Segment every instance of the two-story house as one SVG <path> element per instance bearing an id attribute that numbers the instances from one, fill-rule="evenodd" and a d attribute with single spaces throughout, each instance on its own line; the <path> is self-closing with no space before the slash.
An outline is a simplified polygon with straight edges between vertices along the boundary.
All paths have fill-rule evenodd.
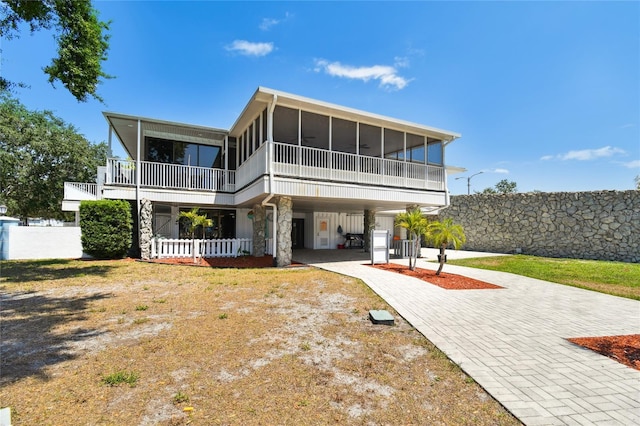
<path id="1" fill-rule="evenodd" d="M 394 233 L 394 215 L 412 206 L 434 210 L 448 205 L 447 176 L 445 168 L 446 146 L 461 135 L 456 133 L 260 87 L 254 94 L 232 127 L 227 130 L 106 112 L 110 147 L 115 136 L 127 152 L 129 160 L 109 158 L 105 168 L 101 168 L 97 184 L 66 183 L 63 210 L 77 211 L 80 200 L 101 198 L 132 200 L 139 208 L 142 200 L 149 200 L 153 207 L 153 234 L 167 239 L 183 237 L 178 214 L 196 206 L 212 220 L 213 226 L 205 230 L 206 239 L 251 238 L 253 255 L 273 254 L 279 266 L 291 263 L 292 248 L 329 249 L 345 243 L 345 238 L 360 234 L 367 242 L 370 229 L 387 229 Z"/>

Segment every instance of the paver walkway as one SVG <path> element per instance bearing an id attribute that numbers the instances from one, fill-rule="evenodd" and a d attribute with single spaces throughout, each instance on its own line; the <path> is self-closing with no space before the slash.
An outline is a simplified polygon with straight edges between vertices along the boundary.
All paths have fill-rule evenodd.
<path id="1" fill-rule="evenodd" d="M 324 269 L 359 278 L 383 298 L 403 317 L 446 354 L 488 392 L 526 425 L 640 425 L 640 372 L 601 355 L 568 342 L 565 338 L 634 334 L 640 333 L 640 302 L 511 274 L 446 265 L 445 271 L 471 277 L 504 287 L 496 290 L 445 290 L 417 279 L 367 266 L 364 260 L 335 261 L 309 252 L 294 252 L 294 259 Z M 418 259 L 418 267 L 436 269 L 437 265 Z"/>

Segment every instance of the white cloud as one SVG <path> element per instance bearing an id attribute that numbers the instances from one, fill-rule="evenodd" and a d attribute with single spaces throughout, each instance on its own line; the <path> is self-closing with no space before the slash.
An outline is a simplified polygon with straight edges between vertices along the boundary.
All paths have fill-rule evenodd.
<path id="1" fill-rule="evenodd" d="M 267 18 L 263 18 L 262 22 L 260 23 L 259 28 L 264 31 L 268 31 L 272 27 L 280 23 L 281 21 L 277 19 Z"/>
<path id="2" fill-rule="evenodd" d="M 378 80 L 381 87 L 394 87 L 397 89 L 402 89 L 408 85 L 409 80 L 403 77 L 398 75 L 395 67 L 386 65 L 376 65 L 365 67 L 356 67 L 342 64 L 339 62 L 330 62 L 321 59 L 316 61 L 316 66 L 314 70 L 317 72 L 323 71 L 332 76 L 344 78 L 361 80 L 367 82 L 370 80 Z"/>
<path id="3" fill-rule="evenodd" d="M 269 42 L 268 43 L 262 42 L 251 42 L 244 40 L 234 40 L 231 44 L 225 47 L 226 50 L 240 53 L 240 54 L 248 56 L 264 56 L 268 54 L 273 51 L 274 47 L 273 43 Z"/>
<path id="4" fill-rule="evenodd" d="M 494 173 L 504 174 L 508 174 L 510 173 L 509 170 L 500 168 L 498 168 L 491 171 Z"/>
<path id="5" fill-rule="evenodd" d="M 564 161 L 571 160 L 585 161 L 614 156 L 617 154 L 625 154 L 625 151 L 619 148 L 608 146 L 606 146 L 601 148 L 595 149 L 573 150 L 563 154 L 559 154 L 554 156 L 548 155 L 541 157 L 541 160 L 550 160 L 555 159 Z"/>
<path id="6" fill-rule="evenodd" d="M 294 16 L 294 15 L 288 12 L 286 12 L 284 18 L 280 19 L 270 18 L 263 18 L 260 24 L 259 25 L 259 29 L 266 31 L 270 30 L 273 27 L 287 21 Z"/>
<path id="7" fill-rule="evenodd" d="M 623 162 L 624 167 L 631 168 L 640 168 L 640 160 L 636 160 L 624 163 Z"/>

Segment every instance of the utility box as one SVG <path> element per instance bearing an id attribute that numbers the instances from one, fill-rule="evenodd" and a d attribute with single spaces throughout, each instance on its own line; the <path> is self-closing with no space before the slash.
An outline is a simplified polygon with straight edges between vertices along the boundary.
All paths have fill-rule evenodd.
<path id="1" fill-rule="evenodd" d="M 370 246 L 371 256 L 371 264 L 384 263 L 389 263 L 390 234 L 388 230 L 373 230 L 371 233 L 371 242 Z"/>
<path id="2" fill-rule="evenodd" d="M 369 310 L 369 317 L 372 323 L 375 324 L 390 325 L 394 325 L 394 318 L 388 311 L 384 310 Z"/>

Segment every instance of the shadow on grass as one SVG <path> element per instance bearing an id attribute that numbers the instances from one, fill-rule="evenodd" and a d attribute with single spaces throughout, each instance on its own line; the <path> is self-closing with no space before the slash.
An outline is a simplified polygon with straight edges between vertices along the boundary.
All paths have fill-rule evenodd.
<path id="1" fill-rule="evenodd" d="M 73 327 L 70 323 L 87 319 L 89 313 L 88 306 L 91 302 L 111 297 L 111 294 L 95 294 L 83 297 L 74 296 L 66 297 L 49 297 L 40 293 L 30 292 L 0 293 L 0 310 L 2 314 L 0 325 L 0 334 L 2 338 L 0 349 L 0 386 L 30 376 L 47 379 L 46 368 L 57 363 L 76 358 L 78 354 L 86 351 L 104 331 Z"/>
<path id="2" fill-rule="evenodd" d="M 39 281 L 46 281 L 96 275 L 104 276 L 116 266 L 107 264 L 98 264 L 95 262 L 88 262 L 59 259 L 53 260 L 19 261 L 6 261 L 0 262 L 0 278 L 4 278 L 4 282 Z"/>

